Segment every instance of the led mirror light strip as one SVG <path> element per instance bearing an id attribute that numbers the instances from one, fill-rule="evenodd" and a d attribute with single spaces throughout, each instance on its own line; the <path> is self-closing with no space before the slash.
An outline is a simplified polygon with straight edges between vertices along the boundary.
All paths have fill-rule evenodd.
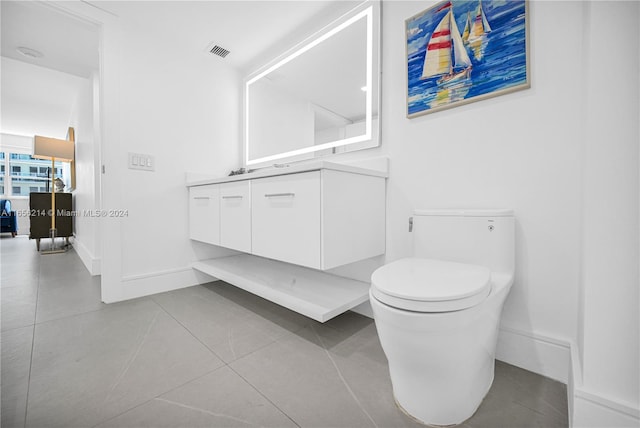
<path id="1" fill-rule="evenodd" d="M 285 58 L 248 80 L 245 85 L 245 162 L 247 166 L 304 154 L 365 141 L 371 139 L 372 131 L 372 110 L 373 44 L 373 6 L 369 7 L 355 15 Z M 249 85 L 272 72 L 276 69 L 292 60 L 361 19 L 366 17 L 367 26 L 366 79 L 366 94 L 365 99 L 366 105 L 365 134 L 349 138 L 274 155 L 251 160 L 249 158 Z"/>

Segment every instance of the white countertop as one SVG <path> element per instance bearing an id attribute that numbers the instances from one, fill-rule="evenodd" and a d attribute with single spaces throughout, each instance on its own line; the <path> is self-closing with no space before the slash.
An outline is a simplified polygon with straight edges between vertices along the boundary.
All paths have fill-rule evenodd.
<path id="1" fill-rule="evenodd" d="M 325 169 L 372 176 L 383 177 L 389 177 L 387 172 L 345 164 L 330 162 L 320 160 L 302 164 L 293 164 L 289 166 L 264 168 L 248 173 L 230 176 L 205 178 L 200 178 L 186 182 L 187 187 L 236 181 L 249 180 L 259 178 L 283 175 L 314 171 Z"/>

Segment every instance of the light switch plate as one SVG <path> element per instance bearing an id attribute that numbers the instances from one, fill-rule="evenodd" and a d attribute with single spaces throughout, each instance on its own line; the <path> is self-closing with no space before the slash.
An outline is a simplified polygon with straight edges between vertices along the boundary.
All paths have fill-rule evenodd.
<path id="1" fill-rule="evenodd" d="M 148 154 L 144 154 L 134 153 L 128 152 L 128 165 L 129 169 L 132 169 L 148 171 L 155 171 L 155 161 L 154 156 Z"/>

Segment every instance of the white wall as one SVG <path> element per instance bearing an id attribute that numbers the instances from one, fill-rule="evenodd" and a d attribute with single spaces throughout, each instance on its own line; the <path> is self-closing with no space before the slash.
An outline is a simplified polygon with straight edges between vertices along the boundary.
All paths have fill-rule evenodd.
<path id="1" fill-rule="evenodd" d="M 187 190 L 185 186 L 185 171 L 223 175 L 240 166 L 239 124 L 241 89 L 239 75 L 220 59 L 197 48 L 180 45 L 166 27 L 156 28 L 152 20 L 135 20 L 117 16 L 81 2 L 56 2 L 55 6 L 96 23 L 100 29 L 101 53 L 98 134 L 101 140 L 99 157 L 104 168 L 101 178 L 101 210 L 126 210 L 126 217 L 102 217 L 99 222 L 102 233 L 101 287 L 103 301 L 108 303 L 192 285 L 208 280 L 193 271 L 189 265 L 193 260 L 215 254 L 215 250 L 189 241 L 187 230 Z M 127 168 L 128 152 L 151 154 L 155 159 L 155 172 L 131 170 Z M 123 8 L 147 8 L 143 1 L 122 4 Z"/>
<path id="2" fill-rule="evenodd" d="M 146 30 L 140 22 L 128 22 L 123 17 L 123 44 L 121 68 L 120 103 L 120 128 L 121 150 L 118 165 L 108 165 L 122 175 L 122 208 L 128 209 L 129 214 L 122 222 L 122 275 L 127 277 L 189 267 L 193 257 L 192 245 L 188 238 L 188 208 L 185 171 L 200 171 L 223 175 L 240 166 L 239 128 L 240 82 L 236 72 L 225 66 L 222 60 L 204 52 L 193 52 L 171 44 L 171 32 L 161 35 Z M 146 153 L 155 156 L 155 172 L 127 170 L 127 152 Z"/>
<path id="3" fill-rule="evenodd" d="M 640 45 L 640 33 L 636 24 L 640 18 L 640 5 L 635 2 L 593 2 L 585 6 L 585 23 L 591 29 L 587 34 L 588 51 L 584 87 L 587 98 L 584 125 L 584 181 L 582 247 L 580 327 L 577 339 L 578 367 L 574 369 L 574 407 L 572 417 L 575 426 L 640 426 L 640 371 L 639 266 L 640 254 L 638 148 Z M 601 28 L 617 28 L 615 34 L 600 31 Z M 615 96 L 611 96 L 612 87 L 617 88 Z"/>
<path id="4" fill-rule="evenodd" d="M 103 55 L 101 109 L 102 160 L 106 170 L 102 177 L 102 210 L 125 209 L 128 214 L 125 218 L 101 218 L 103 230 L 102 287 L 104 302 L 111 302 L 196 284 L 201 280 L 190 267 L 191 262 L 209 250 L 189 241 L 187 225 L 187 190 L 185 186 L 185 171 L 196 171 L 222 175 L 240 166 L 239 121 L 241 94 L 239 76 L 219 58 L 202 51 L 176 46 L 170 31 L 153 28 L 153 23 L 132 21 L 101 14 L 85 8 L 81 11 L 95 17 L 102 22 Z M 155 159 L 155 171 L 150 172 L 127 169 L 127 152 L 151 154 Z M 140 2 L 129 7 L 146 7 Z"/>
<path id="5" fill-rule="evenodd" d="M 74 219 L 74 247 L 88 270 L 93 275 L 100 275 L 100 264 L 101 256 L 99 218 L 88 213 L 97 211 L 100 205 L 99 192 L 100 183 L 99 164 L 96 160 L 96 156 L 99 152 L 98 139 L 95 135 L 94 122 L 94 106 L 97 101 L 94 96 L 94 91 L 98 75 L 90 79 L 85 79 L 79 90 L 69 126 L 74 127 L 76 146 L 76 186 L 73 192 L 75 210 L 78 215 Z"/>

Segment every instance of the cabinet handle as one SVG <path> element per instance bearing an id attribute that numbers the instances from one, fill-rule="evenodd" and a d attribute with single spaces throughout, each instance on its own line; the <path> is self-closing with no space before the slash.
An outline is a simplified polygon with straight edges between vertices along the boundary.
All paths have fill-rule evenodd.
<path id="1" fill-rule="evenodd" d="M 228 196 L 222 196 L 222 199 L 241 199 L 244 197 L 241 195 L 232 195 Z"/>
<path id="2" fill-rule="evenodd" d="M 269 198 L 272 197 L 284 197 L 288 196 L 293 197 L 295 196 L 295 193 L 275 193 L 271 194 L 265 194 L 265 197 Z"/>
<path id="3" fill-rule="evenodd" d="M 192 198 L 195 199 L 199 199 L 197 200 L 207 199 L 207 200 L 211 198 L 207 196 L 196 196 Z"/>

